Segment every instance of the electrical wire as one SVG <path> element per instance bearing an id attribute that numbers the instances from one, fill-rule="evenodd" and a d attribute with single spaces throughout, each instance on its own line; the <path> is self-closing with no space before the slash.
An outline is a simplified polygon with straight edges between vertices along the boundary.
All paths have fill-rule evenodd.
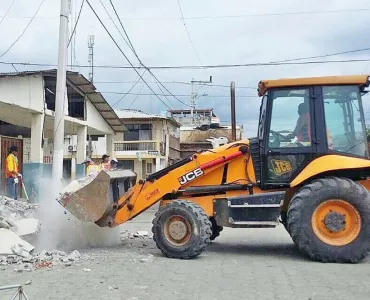
<path id="1" fill-rule="evenodd" d="M 145 93 L 141 94 L 126 92 L 105 91 L 104 91 L 100 92 L 104 94 L 128 95 L 132 95 L 149 96 L 153 94 L 151 94 Z M 241 97 L 244 98 L 258 98 L 258 96 L 256 95 L 242 95 L 238 96 L 235 97 L 239 98 Z M 230 95 L 208 95 L 211 97 L 225 97 L 230 98 Z M 175 96 L 180 97 L 189 97 L 189 95 L 183 94 L 175 95 Z M 157 94 L 160 96 L 173 96 L 170 94 Z"/>
<path id="2" fill-rule="evenodd" d="M 75 25 L 71 33 L 71 35 L 68 42 L 67 47 L 68 48 L 70 44 L 76 29 L 79 21 L 83 6 L 85 0 L 82 0 L 80 8 L 76 21 Z"/>
<path id="3" fill-rule="evenodd" d="M 147 86 L 156 97 L 168 108 L 170 108 L 155 92 L 150 86 L 143 78 L 128 58 L 123 51 L 111 34 L 102 21 L 90 3 L 90 1 L 88 0 L 86 0 L 91 9 L 103 27 L 117 47 L 121 53 L 125 58 L 137 74 L 141 79 Z"/>
<path id="4" fill-rule="evenodd" d="M 131 84 L 135 82 L 133 81 L 95 81 L 95 83 L 104 84 L 116 84 L 120 83 L 127 84 Z M 174 81 L 165 81 L 167 82 L 162 81 L 162 83 L 167 84 L 177 84 L 190 85 L 192 84 L 188 82 Z M 230 86 L 229 85 L 211 84 L 202 84 L 205 86 L 221 87 L 230 88 Z M 256 89 L 255 87 L 243 86 L 236 86 L 235 88 L 251 89 L 255 90 Z"/>
<path id="5" fill-rule="evenodd" d="M 225 68 L 248 67 L 271 66 L 303 65 L 318 64 L 346 63 L 361 62 L 369 62 L 369 59 L 350 59 L 344 60 L 334 60 L 318 61 L 296 62 L 274 63 L 255 63 L 233 64 L 205 65 L 203 66 L 186 65 L 168 66 L 158 66 L 146 67 L 152 69 L 164 69 L 162 70 L 171 69 L 182 69 L 186 70 L 206 68 Z M 56 64 L 42 63 L 13 62 L 0 61 L 0 64 L 9 65 L 13 65 L 33 66 L 54 67 L 58 66 Z M 128 65 L 94 65 L 94 68 L 113 69 L 143 69 L 144 67 L 140 66 Z M 77 64 L 71 65 L 69 63 L 68 67 L 89 68 L 92 66 L 86 65 L 81 65 Z"/>
<path id="6" fill-rule="evenodd" d="M 1 24 L 5 18 L 12 7 L 16 0 L 13 0 L 12 2 L 5 13 L 2 17 L 2 19 L 0 21 L 0 26 Z"/>
<path id="7" fill-rule="evenodd" d="M 181 16 L 180 22 L 181 20 L 183 24 L 188 38 L 198 59 L 199 64 L 202 65 L 202 63 L 199 55 L 191 38 L 185 22 L 185 20 L 182 9 L 180 2 L 180 0 L 178 0 L 178 5 L 180 10 Z"/>
<path id="8" fill-rule="evenodd" d="M 148 71 L 162 87 L 178 101 L 184 105 L 189 107 L 191 106 L 179 99 L 170 92 L 158 79 L 147 66 L 145 66 L 139 57 L 128 35 L 125 29 L 117 11 L 112 1 L 113 0 L 110 0 L 111 5 L 119 22 L 126 37 L 131 46 L 131 49 L 138 60 L 141 66 L 148 70 Z M 170 102 L 168 98 L 166 96 L 166 99 Z M 162 89 L 160 88 L 159 88 L 160 90 Z"/>
<path id="9" fill-rule="evenodd" d="M 4 56 L 5 54 L 9 52 L 11 48 L 15 45 L 24 34 L 25 32 L 28 28 L 34 19 L 38 12 L 45 0 L 42 0 L 36 11 L 31 19 L 24 29 L 22 33 L 18 37 L 9 47 L 7 50 L 0 55 L 0 58 Z"/>
<path id="10" fill-rule="evenodd" d="M 241 18 L 258 17 L 264 17 L 285 16 L 289 16 L 311 14 L 311 15 L 316 14 L 318 15 L 323 14 L 337 13 L 350 12 L 365 12 L 370 11 L 370 8 L 360 8 L 356 9 L 343 9 L 339 10 L 317 11 L 311 11 L 289 12 L 276 13 L 256 14 L 252 14 L 230 15 L 208 16 L 201 16 L 187 17 L 183 19 L 190 20 L 196 20 L 209 19 L 209 20 Z M 126 18 L 123 20 L 130 21 L 178 21 L 178 18 Z M 52 20 L 58 20 L 58 17 L 49 17 L 39 16 L 41 17 L 36 17 L 37 19 Z M 19 16 L 15 17 L 7 17 L 10 19 L 29 19 L 32 17 L 24 16 Z"/>
<path id="11" fill-rule="evenodd" d="M 138 83 L 141 79 L 141 77 L 143 77 L 146 71 L 145 69 L 144 71 L 138 79 L 130 89 L 115 103 L 111 106 L 114 107 L 122 101 L 131 91 Z"/>
<path id="12" fill-rule="evenodd" d="M 100 1 L 100 2 L 106 12 L 113 24 L 116 28 L 117 30 L 120 34 L 122 38 L 131 50 L 134 51 L 131 47 L 131 46 L 121 32 L 111 16 L 104 4 L 101 0 Z"/>
<path id="13" fill-rule="evenodd" d="M 129 110 L 131 108 L 139 96 L 139 95 L 140 94 L 145 84 L 143 83 L 139 92 L 140 93 L 136 95 L 136 96 L 133 101 L 129 107 Z"/>

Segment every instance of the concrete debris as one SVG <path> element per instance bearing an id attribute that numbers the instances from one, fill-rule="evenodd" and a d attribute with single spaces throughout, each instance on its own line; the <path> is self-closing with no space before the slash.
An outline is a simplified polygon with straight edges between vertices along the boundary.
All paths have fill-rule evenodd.
<path id="1" fill-rule="evenodd" d="M 37 204 L 33 204 L 19 200 L 15 200 L 7 197 L 5 196 L 0 196 L 0 216 L 2 216 L 6 218 L 17 220 L 19 219 L 28 218 L 33 216 L 37 210 L 39 206 Z"/>
<path id="2" fill-rule="evenodd" d="M 15 245 L 22 245 L 25 250 L 29 252 L 33 251 L 34 250 L 34 246 L 33 246 L 19 237 L 19 236 L 12 231 L 8 229 L 2 228 L 0 228 L 0 242 L 1 240 L 0 247 L 0 255 L 9 255 L 13 254 L 12 247 Z"/>
<path id="3" fill-rule="evenodd" d="M 108 287 L 109 290 L 118 289 L 118 286 L 113 285 L 112 287 L 112 285 Z"/>
<path id="4" fill-rule="evenodd" d="M 149 262 L 153 262 L 153 255 L 151 254 L 149 254 L 147 258 L 144 258 L 140 259 L 140 262 L 144 262 L 142 263 Z"/>
<path id="5" fill-rule="evenodd" d="M 28 258 L 32 255 L 29 253 L 30 252 L 26 250 L 24 246 L 20 244 L 17 244 L 13 246 L 12 245 L 11 249 L 13 252 L 15 254 L 24 258 Z"/>
<path id="6" fill-rule="evenodd" d="M 81 258 L 81 254 L 76 250 L 75 249 L 72 253 L 67 256 L 68 260 L 73 261 L 77 261 Z"/>
<path id="7" fill-rule="evenodd" d="M 88 272 L 92 271 L 90 270 L 92 269 L 84 268 L 83 271 Z"/>
<path id="8" fill-rule="evenodd" d="M 126 229 L 126 230 L 120 232 L 120 236 L 121 242 L 128 241 L 126 240 L 138 238 L 143 239 L 149 239 L 153 238 L 149 236 L 148 231 L 136 231 L 136 233 L 131 233 L 130 230 Z"/>
<path id="9" fill-rule="evenodd" d="M 27 280 L 25 283 L 25 285 L 31 285 L 32 281 L 33 280 Z"/>
<path id="10" fill-rule="evenodd" d="M 38 232 L 40 228 L 40 225 L 38 220 L 34 218 L 25 218 L 27 219 L 22 219 L 14 221 L 14 225 L 15 229 L 14 232 L 19 236 L 23 236 L 31 234 L 34 234 Z"/>

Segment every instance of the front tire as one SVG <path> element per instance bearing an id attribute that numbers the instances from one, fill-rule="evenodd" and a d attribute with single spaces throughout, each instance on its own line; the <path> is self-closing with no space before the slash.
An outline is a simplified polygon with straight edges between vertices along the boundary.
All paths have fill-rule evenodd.
<path id="1" fill-rule="evenodd" d="M 210 242 L 210 238 L 212 234 L 211 227 L 212 225 L 208 217 L 202 208 L 197 204 L 192 202 L 181 200 L 175 200 L 162 207 L 160 207 L 155 216 L 152 229 L 153 235 L 153 239 L 158 247 L 166 257 L 173 258 L 190 259 L 196 257 L 202 253 Z"/>
<path id="2" fill-rule="evenodd" d="M 318 261 L 324 262 L 347 263 L 357 263 L 366 257 L 370 250 L 370 196 L 368 191 L 361 185 L 345 178 L 329 177 L 316 180 L 300 189 L 292 199 L 289 206 L 287 218 L 287 223 L 288 231 L 300 251 L 312 259 Z"/>

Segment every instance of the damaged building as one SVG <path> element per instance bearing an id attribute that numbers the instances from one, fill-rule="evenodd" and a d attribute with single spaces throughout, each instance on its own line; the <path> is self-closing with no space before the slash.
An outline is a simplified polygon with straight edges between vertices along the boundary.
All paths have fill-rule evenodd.
<path id="1" fill-rule="evenodd" d="M 1 192 L 5 194 L 5 162 L 10 146 L 15 144 L 20 150 L 18 156 L 20 168 L 29 198 L 36 197 L 41 179 L 50 177 L 53 153 L 53 138 L 56 84 L 56 70 L 46 70 L 42 71 L 32 71 L 13 73 L 0 73 L 0 111 L 1 175 Z M 114 135 L 125 130 L 119 118 L 101 94 L 97 92 L 93 84 L 82 75 L 77 72 L 67 71 L 67 92 L 64 110 L 65 117 L 64 122 L 66 139 L 64 153 L 64 177 L 74 179 L 84 175 L 84 167 L 81 163 L 85 160 L 88 148 L 88 136 L 104 136 L 106 141 L 105 146 L 105 151 L 113 154 L 114 146 L 113 139 Z M 68 141 L 73 135 L 78 142 L 74 148 L 70 149 Z M 21 187 L 19 192 L 22 196 Z"/>

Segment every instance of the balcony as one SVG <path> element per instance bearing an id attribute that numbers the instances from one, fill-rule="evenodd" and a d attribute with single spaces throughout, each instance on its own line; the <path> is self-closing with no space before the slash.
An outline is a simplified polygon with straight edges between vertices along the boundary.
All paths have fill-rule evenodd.
<path id="1" fill-rule="evenodd" d="M 154 155 L 155 156 L 161 155 L 165 155 L 165 148 L 163 144 L 163 143 L 152 140 L 145 141 L 139 140 L 141 141 L 115 141 L 114 144 L 114 150 L 116 154 L 116 156 L 125 155 L 136 155 L 138 152 L 142 154 Z"/>

